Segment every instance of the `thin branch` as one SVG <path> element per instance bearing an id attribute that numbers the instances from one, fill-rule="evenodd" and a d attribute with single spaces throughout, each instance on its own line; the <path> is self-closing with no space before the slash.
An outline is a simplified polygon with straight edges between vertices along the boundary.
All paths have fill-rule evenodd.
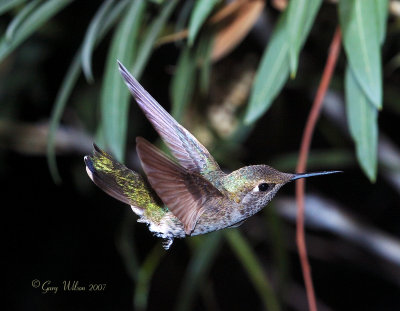
<path id="1" fill-rule="evenodd" d="M 339 26 L 338 26 L 333 37 L 330 48 L 329 53 L 320 84 L 309 115 L 303 135 L 301 145 L 299 158 L 296 170 L 297 173 L 305 172 L 307 159 L 312 137 L 317 120 L 319 116 L 323 100 L 328 87 L 339 55 L 341 43 L 341 32 Z M 296 197 L 298 209 L 297 212 L 296 237 L 297 245 L 305 284 L 310 311 L 316 311 L 317 309 L 315 296 L 311 274 L 308 260 L 305 240 L 304 223 L 304 203 L 305 179 L 299 179 L 296 183 Z"/>

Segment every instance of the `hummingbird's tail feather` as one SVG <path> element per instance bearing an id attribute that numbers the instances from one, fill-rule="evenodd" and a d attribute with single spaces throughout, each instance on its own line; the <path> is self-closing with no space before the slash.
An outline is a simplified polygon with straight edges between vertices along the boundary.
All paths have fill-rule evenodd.
<path id="1" fill-rule="evenodd" d="M 163 245 L 167 250 L 172 243 L 174 237 L 184 237 L 183 225 L 180 222 L 163 204 L 144 179 L 137 173 L 129 169 L 125 166 L 114 159 L 107 153 L 94 144 L 94 148 L 93 155 L 84 157 L 87 172 L 89 176 L 96 185 L 105 192 L 116 199 L 131 206 L 133 212 L 139 216 L 138 222 L 146 223 L 151 231 L 157 236 L 167 240 Z"/>
<path id="2" fill-rule="evenodd" d="M 87 173 L 92 181 L 101 189 L 108 194 L 114 198 L 122 202 L 127 204 L 131 204 L 128 197 L 124 192 L 122 186 L 118 183 L 117 172 L 112 170 L 114 166 L 113 164 L 114 162 L 108 154 L 101 150 L 98 146 L 94 144 L 93 156 L 85 156 L 84 159 Z"/>
<path id="3" fill-rule="evenodd" d="M 162 206 L 156 200 L 154 194 L 150 188 L 139 174 L 129 169 L 114 159 L 107 153 L 94 144 L 93 156 L 85 156 L 86 169 L 89 176 L 95 184 L 109 195 L 122 202 L 136 207 L 141 209 L 145 209 L 149 207 L 149 205 L 157 205 L 162 210 Z"/>

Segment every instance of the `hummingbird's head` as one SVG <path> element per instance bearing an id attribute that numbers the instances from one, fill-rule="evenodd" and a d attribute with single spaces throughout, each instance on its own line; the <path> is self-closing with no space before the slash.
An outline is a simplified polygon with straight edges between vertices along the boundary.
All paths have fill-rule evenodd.
<path id="1" fill-rule="evenodd" d="M 224 177 L 222 183 L 225 189 L 236 196 L 241 202 L 243 204 L 247 206 L 264 206 L 268 204 L 282 186 L 289 182 L 301 178 L 336 173 L 339 171 L 328 171 L 312 173 L 296 174 L 284 173 L 266 165 L 254 165 L 241 168 Z"/>
<path id="2" fill-rule="evenodd" d="M 245 205 L 257 206 L 266 205 L 283 185 L 290 181 L 294 174 L 289 174 L 283 173 L 267 165 L 254 165 L 252 166 L 247 166 L 239 169 L 224 177 L 223 182 L 222 182 L 225 189 Z"/>

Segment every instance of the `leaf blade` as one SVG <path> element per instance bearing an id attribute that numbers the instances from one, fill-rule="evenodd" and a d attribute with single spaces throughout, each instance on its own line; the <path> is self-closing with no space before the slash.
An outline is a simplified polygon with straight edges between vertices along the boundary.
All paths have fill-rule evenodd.
<path id="1" fill-rule="evenodd" d="M 291 77 L 294 78 L 296 74 L 298 66 L 298 62 L 300 51 L 302 44 L 302 36 L 303 26 L 306 21 L 310 18 L 314 21 L 316 15 L 315 12 L 317 12 L 322 4 L 322 0 L 294 0 L 290 1 L 287 9 L 288 11 L 287 27 L 289 43 L 289 57 L 290 63 Z M 309 13 L 312 16 L 308 17 Z"/>
<path id="2" fill-rule="evenodd" d="M 339 2 L 339 15 L 340 23 L 343 33 L 343 41 L 346 54 L 353 73 L 361 87 L 372 103 L 379 109 L 382 107 L 382 71 L 381 67 L 380 36 L 378 24 L 376 9 L 375 0 L 349 0 Z"/>
<path id="3" fill-rule="evenodd" d="M 160 262 L 166 253 L 159 244 L 156 244 L 151 251 L 146 257 L 143 263 L 139 269 L 135 288 L 134 299 L 134 306 L 136 310 L 147 310 L 148 298 L 152 277 Z"/>
<path id="4" fill-rule="evenodd" d="M 191 310 L 191 307 L 194 296 L 198 288 L 203 282 L 208 273 L 215 258 L 218 253 L 222 238 L 222 232 L 214 232 L 201 238 L 200 244 L 194 251 L 188 266 L 181 286 L 180 295 L 180 299 L 178 299 L 175 309 L 177 311 Z"/>
<path id="5" fill-rule="evenodd" d="M 244 121 L 247 124 L 253 123 L 257 119 L 268 109 L 289 76 L 289 61 L 288 59 L 289 45 L 286 39 L 286 29 L 285 27 L 287 15 L 285 11 L 280 18 L 262 58 L 261 63 L 258 68 L 254 84 L 252 90 Z"/>
<path id="6" fill-rule="evenodd" d="M 61 180 L 56 163 L 55 150 L 55 138 L 56 132 L 59 126 L 62 115 L 73 88 L 77 81 L 79 74 L 79 70 L 81 67 L 81 58 L 78 56 L 82 53 L 79 49 L 69 68 L 60 87 L 55 100 L 50 118 L 49 127 L 49 132 L 47 140 L 47 160 L 50 173 L 55 183 L 59 183 Z M 128 2 L 127 0 L 121 2 L 112 10 L 103 24 L 100 30 L 95 44 L 97 45 L 109 30 L 124 9 Z"/>
<path id="7" fill-rule="evenodd" d="M 388 16 L 389 10 L 389 1 L 385 0 L 375 0 L 376 10 L 377 10 L 378 26 L 378 31 L 380 40 L 380 44 L 382 45 L 385 39 L 386 35 L 386 29 Z"/>
<path id="8" fill-rule="evenodd" d="M 6 36 L 6 40 L 11 40 L 17 28 L 21 25 L 25 18 L 31 14 L 35 8 L 40 2 L 40 0 L 33 0 L 24 6 L 21 10 L 13 19 L 10 23 L 7 28 L 5 38 Z"/>
<path id="9" fill-rule="evenodd" d="M 200 1 L 196 1 L 193 11 L 190 17 L 189 24 L 189 28 L 188 43 L 190 47 L 193 44 L 196 37 L 200 29 L 207 17 L 208 17 L 215 6 L 219 1 L 220 0 L 204 0 Z"/>
<path id="10" fill-rule="evenodd" d="M 151 51 L 157 38 L 163 27 L 172 13 L 174 9 L 179 1 L 177 0 L 172 0 L 164 3 L 163 7 L 161 8 L 161 12 L 158 17 L 156 17 L 146 33 L 144 41 L 139 48 L 135 61 L 132 72 L 136 79 L 139 79 L 146 64 L 151 54 Z"/>
<path id="11" fill-rule="evenodd" d="M 176 71 L 174 76 L 171 82 L 170 91 L 172 103 L 172 116 L 179 122 L 182 118 L 184 109 L 186 105 L 191 99 L 194 89 L 195 85 L 196 67 L 196 63 L 189 46 L 185 46 L 178 60 Z"/>
<path id="12" fill-rule="evenodd" d="M 61 180 L 57 167 L 55 153 L 55 138 L 63 112 L 73 88 L 76 83 L 80 73 L 80 64 L 79 53 L 76 54 L 65 76 L 57 95 L 53 108 L 50 119 L 49 130 L 47 141 L 47 158 L 49 170 L 54 182 L 58 184 Z"/>
<path id="13" fill-rule="evenodd" d="M 118 71 L 117 59 L 129 67 L 132 62 L 134 53 L 136 46 L 136 41 L 143 15 L 144 10 L 147 2 L 143 0 L 137 0 L 132 2 L 120 24 L 114 34 L 107 58 L 106 66 L 101 94 L 101 124 L 104 131 L 104 135 L 107 145 L 118 161 L 122 162 L 125 148 L 127 131 L 129 100 L 129 93 Z"/>
<path id="14" fill-rule="evenodd" d="M 259 295 L 263 302 L 265 310 L 276 311 L 280 310 L 279 304 L 275 294 L 274 293 L 271 285 L 262 268 L 261 264 L 252 249 L 244 238 L 238 230 L 225 230 L 225 236 L 231 247 L 238 259 L 242 264 Z"/>
<path id="15" fill-rule="evenodd" d="M 61 10 L 73 0 L 48 0 L 26 17 L 16 30 L 11 40 L 8 40 L 4 35 L 0 40 L 0 62 L 2 61 L 16 48 L 28 37 L 39 28 L 46 22 Z"/>
<path id="16" fill-rule="evenodd" d="M 377 170 L 377 157 L 378 135 L 378 127 L 377 123 L 378 109 L 370 101 L 361 88 L 350 66 L 348 66 L 345 76 L 345 85 L 346 107 L 348 122 L 351 136 L 355 142 L 357 158 L 360 165 L 364 172 L 373 183 L 376 180 Z"/>
<path id="17" fill-rule="evenodd" d="M 86 32 L 82 47 L 81 58 L 82 68 L 85 76 L 88 82 L 93 82 L 92 66 L 91 65 L 92 55 L 95 44 L 97 37 L 98 32 L 102 26 L 102 23 L 105 17 L 111 8 L 114 0 L 106 0 L 100 7 L 91 21 Z"/>
<path id="18" fill-rule="evenodd" d="M 250 124 L 254 122 L 264 114 L 268 109 L 288 78 L 290 70 L 289 49 L 289 43 L 287 39 L 287 21 L 288 9 L 281 16 L 276 26 L 273 34 L 267 47 L 264 52 L 262 59 L 257 71 L 255 81 L 251 93 L 249 103 L 244 118 L 245 124 Z M 319 6 L 311 6 L 304 24 L 303 30 L 301 33 L 300 47 L 303 46 L 318 11 Z"/>
<path id="19" fill-rule="evenodd" d="M 4 1 L 0 2 L 0 14 L 2 14 L 12 9 L 20 4 L 21 4 L 27 1 L 28 0 L 7 0 L 9 1 Z"/>

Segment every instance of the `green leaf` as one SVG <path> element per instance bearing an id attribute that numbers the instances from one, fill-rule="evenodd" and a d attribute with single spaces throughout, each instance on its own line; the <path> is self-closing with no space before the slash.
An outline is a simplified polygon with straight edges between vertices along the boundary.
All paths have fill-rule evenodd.
<path id="1" fill-rule="evenodd" d="M 248 243 L 240 233 L 237 229 L 231 229 L 229 230 L 225 230 L 225 236 L 235 254 L 242 264 L 260 297 L 264 305 L 265 310 L 274 311 L 280 310 L 280 307 L 278 301 L 270 283 L 263 269 L 261 264 L 251 248 Z"/>
<path id="2" fill-rule="evenodd" d="M 316 14 L 314 13 L 318 11 L 322 3 L 322 0 L 291 0 L 287 8 L 288 12 L 287 24 L 286 26 L 288 34 L 290 63 L 291 77 L 294 78 L 296 74 L 298 66 L 298 62 L 300 51 L 302 44 L 302 38 L 303 26 L 306 21 L 311 18 L 314 21 Z"/>
<path id="3" fill-rule="evenodd" d="M 171 0 L 164 3 L 160 10 L 160 14 L 157 16 L 149 27 L 144 36 L 144 40 L 141 44 L 136 57 L 132 72 L 136 79 L 139 79 L 145 66 L 147 63 L 152 51 L 154 44 L 162 29 L 168 20 L 174 9 L 179 1 L 177 0 Z"/>
<path id="4" fill-rule="evenodd" d="M 81 49 L 79 49 L 70 66 L 62 82 L 55 101 L 50 119 L 48 139 L 47 140 L 47 156 L 49 168 L 53 180 L 57 183 L 61 181 L 56 163 L 55 150 L 55 136 L 63 113 L 68 100 L 79 76 L 81 65 Z M 109 14 L 102 25 L 102 27 L 98 33 L 98 37 L 96 38 L 95 43 L 97 45 L 116 21 L 128 3 L 128 0 L 120 2 Z M 98 140 L 97 143 L 101 145 Z"/>
<path id="5" fill-rule="evenodd" d="M 180 294 L 175 310 L 179 311 L 188 310 L 192 310 L 191 305 L 195 294 L 197 290 L 201 285 L 206 277 L 215 257 L 218 252 L 222 236 L 222 232 L 218 231 L 219 232 L 214 232 L 203 237 L 200 244 L 196 249 L 192 256 L 188 266 L 179 292 Z"/>
<path id="6" fill-rule="evenodd" d="M 378 26 L 378 32 L 380 40 L 380 44 L 383 44 L 384 41 L 386 36 L 386 29 L 389 10 L 389 0 L 375 0 L 376 10 L 377 10 Z"/>
<path id="7" fill-rule="evenodd" d="M 198 53 L 197 57 L 200 68 L 200 89 L 203 94 L 207 94 L 209 89 L 211 69 L 212 63 L 211 59 L 212 51 L 214 40 L 214 33 L 210 32 L 204 33 L 204 38 L 201 39 L 199 43 Z"/>
<path id="8" fill-rule="evenodd" d="M 267 228 L 267 232 L 266 237 L 269 241 L 271 252 L 273 262 L 271 263 L 276 274 L 275 273 L 276 278 L 274 284 L 277 292 L 284 291 L 285 285 L 288 283 L 290 275 L 289 270 L 289 256 L 287 247 L 285 247 L 285 231 L 282 217 L 279 216 L 277 210 L 273 205 L 274 201 L 268 207 L 263 210 L 265 217 L 265 224 Z"/>
<path id="9" fill-rule="evenodd" d="M 189 46 L 193 45 L 193 44 L 198 33 L 200 29 L 204 22 L 210 14 L 215 6 L 219 1 L 220 0 L 203 0 L 201 1 L 196 1 L 195 5 L 190 18 L 189 25 L 189 29 L 188 40 Z"/>
<path id="10" fill-rule="evenodd" d="M 290 66 L 289 53 L 289 42 L 287 38 L 287 19 L 288 9 L 281 16 L 278 22 L 268 45 L 264 53 L 256 75 L 255 81 L 251 92 L 249 104 L 244 119 L 245 124 L 249 124 L 255 121 L 265 113 L 284 85 L 289 75 Z M 311 7 L 304 24 L 303 30 L 300 35 L 300 50 L 304 43 L 310 30 L 319 6 L 316 5 Z"/>
<path id="11" fill-rule="evenodd" d="M 199 65 L 206 72 L 202 72 L 201 75 L 203 86 L 208 82 L 209 67 L 211 66 L 210 62 L 213 34 L 207 33 L 203 33 L 194 47 L 185 46 L 179 57 L 174 76 L 171 83 L 170 90 L 172 105 L 172 114 L 176 120 L 180 121 L 183 115 L 186 105 L 191 101 L 194 91 L 197 79 L 197 66 Z"/>
<path id="12" fill-rule="evenodd" d="M 381 58 L 380 45 L 382 29 L 378 24 L 378 14 L 376 0 L 348 0 L 344 1 L 339 1 L 339 15 L 343 36 L 344 46 L 350 67 L 362 89 L 371 101 L 379 110 L 382 106 L 382 79 Z"/>
<path id="13" fill-rule="evenodd" d="M 377 156 L 378 134 L 378 128 L 377 119 L 378 113 L 377 109 L 370 101 L 361 88 L 356 78 L 354 73 L 348 65 L 345 77 L 345 85 L 346 103 L 347 117 L 351 135 L 355 143 L 357 156 L 358 161 L 365 173 L 372 182 L 376 181 L 377 169 Z"/>
<path id="14" fill-rule="evenodd" d="M 174 32 L 178 32 L 183 31 L 186 27 L 187 24 L 190 17 L 190 12 L 191 14 L 194 4 L 194 0 L 186 0 L 188 1 L 184 1 L 184 2 L 180 8 L 179 13 L 178 11 L 176 21 L 174 27 Z"/>
<path id="15" fill-rule="evenodd" d="M 135 228 L 137 224 L 137 217 L 130 209 L 125 209 L 122 217 L 122 221 L 119 227 L 116 235 L 115 244 L 117 250 L 121 258 L 127 274 L 135 284 L 138 280 L 140 267 L 138 257 L 139 253 L 136 247 L 136 240 Z"/>
<path id="16" fill-rule="evenodd" d="M 281 16 L 263 56 L 256 75 L 245 117 L 245 123 L 249 124 L 253 122 L 258 118 L 270 107 L 272 100 L 276 97 L 286 81 L 289 75 L 289 58 L 288 60 L 289 43 L 287 39 L 286 28 L 286 22 L 287 14 L 286 10 Z"/>
<path id="17" fill-rule="evenodd" d="M 47 141 L 47 156 L 49 169 L 52 177 L 55 183 L 60 183 L 61 181 L 57 167 L 55 153 L 55 146 L 54 146 L 57 130 L 68 99 L 77 80 L 79 76 L 80 72 L 80 62 L 79 53 L 77 53 L 74 58 L 65 76 L 60 89 L 58 93 L 55 101 L 50 119 L 49 130 Z"/>
<path id="18" fill-rule="evenodd" d="M 107 14 L 111 9 L 114 0 L 105 0 L 91 21 L 88 28 L 84 38 L 81 56 L 82 62 L 82 68 L 88 82 L 93 82 L 93 78 L 91 62 L 93 50 L 95 45 L 96 40 L 98 36 L 98 33 L 102 26 L 103 21 Z"/>
<path id="19" fill-rule="evenodd" d="M 25 2 L 27 1 L 25 0 L 2 0 L 0 3 L 0 14 L 2 14 Z"/>
<path id="20" fill-rule="evenodd" d="M 49 0 L 44 2 L 41 6 L 34 10 L 28 15 L 15 31 L 11 41 L 4 36 L 0 40 L 0 63 L 6 57 L 27 38 L 34 32 L 44 24 L 61 10 L 73 0 Z"/>
<path id="21" fill-rule="evenodd" d="M 129 68 L 132 64 L 133 57 L 136 47 L 138 33 L 141 26 L 144 15 L 144 11 L 147 1 L 143 0 L 136 0 L 131 3 L 122 21 L 119 25 L 114 34 L 107 58 L 106 66 L 101 96 L 101 120 L 107 145 L 118 161 L 122 162 L 124 156 L 127 130 L 129 103 L 129 92 L 118 71 L 117 60 L 120 60 L 123 64 Z"/>
<path id="22" fill-rule="evenodd" d="M 170 91 L 172 103 L 172 114 L 178 122 L 181 120 L 186 104 L 191 100 L 193 93 L 195 84 L 196 74 L 196 60 L 189 46 L 185 46 L 179 57 L 175 74 L 171 83 Z"/>
<path id="23" fill-rule="evenodd" d="M 148 298 L 151 282 L 153 275 L 161 260 L 166 253 L 158 243 L 152 248 L 152 250 L 147 256 L 140 268 L 138 274 L 135 290 L 134 299 L 134 310 L 146 310 L 147 308 Z"/>
<path id="24" fill-rule="evenodd" d="M 30 15 L 33 10 L 38 6 L 41 1 L 42 0 L 34 0 L 25 5 L 17 15 L 12 20 L 7 28 L 6 33 L 6 40 L 10 41 L 12 38 L 16 30 L 22 23 L 26 17 Z"/>

